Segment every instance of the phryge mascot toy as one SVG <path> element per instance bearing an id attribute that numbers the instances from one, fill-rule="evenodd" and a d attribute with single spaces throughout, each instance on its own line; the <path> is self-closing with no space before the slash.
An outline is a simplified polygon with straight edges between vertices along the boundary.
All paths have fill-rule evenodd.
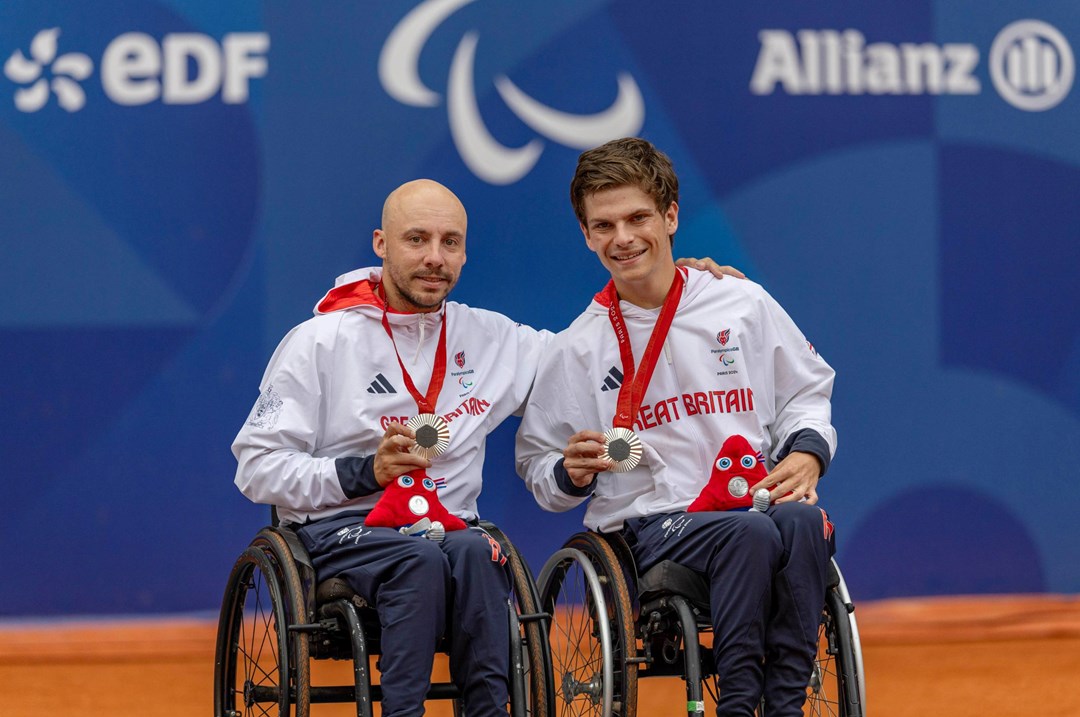
<path id="1" fill-rule="evenodd" d="M 687 509 L 688 512 L 737 510 L 750 509 L 755 503 L 749 489 L 768 475 L 761 453 L 753 448 L 744 436 L 736 434 L 728 438 L 715 458 L 709 480 L 699 495 Z M 768 506 L 767 490 L 765 491 L 764 502 L 758 509 L 762 510 Z"/>
<path id="2" fill-rule="evenodd" d="M 405 534 L 416 535 L 441 542 L 446 531 L 461 530 L 467 527 L 464 521 L 449 512 L 442 504 L 437 494 L 437 486 L 422 468 L 400 476 L 389 484 L 363 523 L 368 527 L 385 527 L 394 528 Z"/>

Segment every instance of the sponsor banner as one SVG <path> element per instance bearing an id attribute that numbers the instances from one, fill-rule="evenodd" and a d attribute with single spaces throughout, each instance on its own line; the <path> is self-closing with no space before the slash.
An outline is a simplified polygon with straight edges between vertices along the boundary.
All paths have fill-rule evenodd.
<path id="1" fill-rule="evenodd" d="M 1080 567 L 1057 558 L 1058 545 L 1080 539 L 1066 478 L 1080 458 L 1080 289 L 1073 276 L 1080 261 L 1080 107 L 1075 80 L 1080 10 L 1059 2 L 887 2 L 838 6 L 802 3 L 685 3 L 665 14 L 645 0 L 508 3 L 491 0 L 390 0 L 378 3 L 224 3 L 208 0 L 117 0 L 106 4 L 45 1 L 0 5 L 0 244 L 0 334 L 2 483 L 9 508 L 0 535 L 10 545 L 35 534 L 0 587 L 4 615 L 81 614 L 214 610 L 227 569 L 268 515 L 236 492 L 229 443 L 246 420 L 272 426 L 280 409 L 272 386 L 259 396 L 260 377 L 278 341 L 346 271 L 379 263 L 368 244 L 388 192 L 407 179 L 428 176 L 452 187 L 469 211 L 468 263 L 452 298 L 551 331 L 566 327 L 609 278 L 583 241 L 566 192 L 578 153 L 614 137 L 643 134 L 670 154 L 680 175 L 679 256 L 709 256 L 740 268 L 774 296 L 837 372 L 833 411 L 840 448 L 818 492 L 837 527 L 839 556 L 856 599 L 939 593 L 1080 591 Z M 677 420 L 690 429 L 710 413 L 766 410 L 752 386 L 745 342 L 718 316 L 702 352 L 719 383 L 644 398 L 639 430 Z M 579 516 L 544 514 L 523 498 L 514 472 L 512 424 L 489 442 L 482 508 L 495 522 L 536 524 L 537 530 L 514 539 L 536 566 L 578 527 Z M 489 398 L 474 394 L 473 356 L 453 352 L 446 389 L 458 398 L 445 421 L 486 420 Z M 364 378 L 363 401 L 403 390 L 395 367 Z M 1014 471 L 1022 444 L 1026 473 L 1062 499 L 1045 506 Z M 80 594 L 41 595 L 38 588 L 60 569 Z M 624 378 L 614 365 L 595 390 L 617 392 Z M 928 455 L 917 468 L 884 455 Z M 78 541 L 69 532 L 41 526 L 80 525 Z M 176 538 L 179 524 L 206 525 Z M 119 568 L 132 590 L 115 589 Z"/>

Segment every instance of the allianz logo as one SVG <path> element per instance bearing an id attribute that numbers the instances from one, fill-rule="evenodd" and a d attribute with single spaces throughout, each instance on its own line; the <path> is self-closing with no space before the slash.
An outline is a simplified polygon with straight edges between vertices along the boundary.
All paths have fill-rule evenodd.
<path id="1" fill-rule="evenodd" d="M 129 32 L 115 38 L 106 46 L 98 63 L 101 86 L 106 96 L 116 104 L 131 106 L 143 105 L 159 100 L 164 104 L 180 105 L 201 103 L 219 95 L 225 104 L 241 104 L 249 99 L 251 79 L 266 76 L 269 39 L 267 33 L 228 33 L 220 42 L 209 36 L 197 33 L 166 34 L 160 41 L 145 33 Z M 22 112 L 33 113 L 45 107 L 53 95 L 61 109 L 75 113 L 86 105 L 86 94 L 81 84 L 93 75 L 94 60 L 82 52 L 59 52 L 60 28 L 47 28 L 37 33 L 30 43 L 28 54 L 17 48 L 3 64 L 3 74 L 19 87 L 14 92 L 14 106 Z"/>
<path id="2" fill-rule="evenodd" d="M 863 33 L 855 29 L 799 30 L 793 33 L 775 28 L 759 32 L 760 48 L 750 82 L 750 91 L 758 96 L 781 92 L 792 95 L 979 95 L 982 83 L 975 74 L 980 58 L 979 47 L 969 43 L 867 43 Z M 1075 61 L 1069 42 L 1055 27 L 1038 20 L 1021 20 L 1002 28 L 991 45 L 988 70 L 996 91 L 1011 105 L 1025 111 L 1043 111 L 1058 105 L 1069 93 L 1075 76 Z"/>

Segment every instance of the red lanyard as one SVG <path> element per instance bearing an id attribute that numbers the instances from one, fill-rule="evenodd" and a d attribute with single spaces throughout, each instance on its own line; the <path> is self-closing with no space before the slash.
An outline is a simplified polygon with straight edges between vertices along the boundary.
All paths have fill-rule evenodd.
<path id="1" fill-rule="evenodd" d="M 678 267 L 649 340 L 640 366 L 635 370 L 631 343 L 619 305 L 619 299 L 613 283 L 608 287 L 609 309 L 609 319 L 615 332 L 619 347 L 624 375 L 618 398 L 616 414 L 613 420 L 614 427 L 630 428 L 639 409 L 675 314 L 684 284 L 683 273 Z"/>
<path id="2" fill-rule="evenodd" d="M 446 370 L 446 332 L 447 318 L 444 304 L 442 325 L 436 351 L 435 362 L 432 375 L 426 395 L 421 395 L 416 387 L 401 358 L 396 346 L 390 324 L 388 320 L 385 303 L 382 318 L 382 324 L 393 345 L 404 380 L 407 389 L 414 399 L 420 412 L 434 414 L 436 403 L 444 381 Z"/>

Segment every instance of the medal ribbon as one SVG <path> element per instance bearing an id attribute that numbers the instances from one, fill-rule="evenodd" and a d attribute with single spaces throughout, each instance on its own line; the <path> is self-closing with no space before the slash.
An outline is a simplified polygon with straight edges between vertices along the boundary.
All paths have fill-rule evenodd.
<path id="1" fill-rule="evenodd" d="M 678 306 L 684 284 L 683 272 L 676 267 L 675 275 L 664 301 L 657 321 L 650 336 L 641 364 L 635 369 L 632 347 L 619 304 L 619 299 L 613 283 L 607 288 L 610 300 L 608 316 L 618 341 L 624 378 L 618 395 L 616 415 L 613 420 L 614 427 L 631 428 L 649 383 Z"/>
<path id="2" fill-rule="evenodd" d="M 444 304 L 442 325 L 436 351 L 435 362 L 432 375 L 426 395 L 420 394 L 402 360 L 396 346 L 390 324 L 388 320 L 385 303 L 382 318 L 382 324 L 393 345 L 404 380 L 407 389 L 414 399 L 420 413 L 435 414 L 435 406 L 444 381 L 446 370 L 446 332 L 447 318 Z"/>

